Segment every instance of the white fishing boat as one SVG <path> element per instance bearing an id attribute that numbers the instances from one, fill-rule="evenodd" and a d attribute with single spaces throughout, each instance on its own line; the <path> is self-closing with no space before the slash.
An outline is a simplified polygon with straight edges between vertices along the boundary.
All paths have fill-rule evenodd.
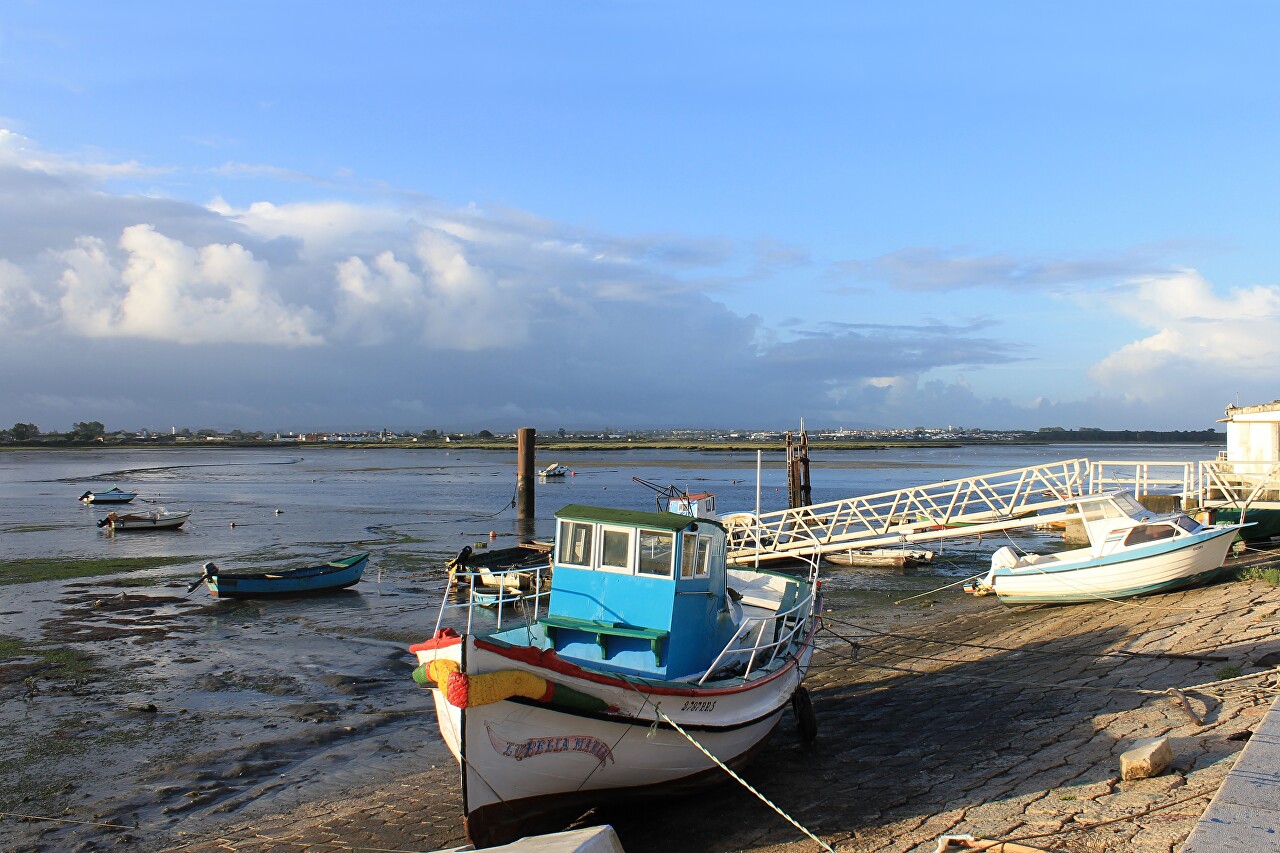
<path id="1" fill-rule="evenodd" d="M 145 511 L 122 514 L 112 511 L 97 522 L 98 527 L 107 528 L 113 531 L 128 531 L 176 529 L 186 522 L 192 514 L 192 510 L 173 512 L 162 509 L 154 509 Z"/>
<path id="2" fill-rule="evenodd" d="M 801 684 L 811 656 L 820 612 L 816 560 L 805 576 L 725 566 L 725 529 L 715 520 L 665 512 L 643 512 L 572 505 L 559 511 L 549 595 L 506 624 L 484 632 L 476 627 L 495 618 L 467 611 L 451 624 L 448 594 L 432 639 L 410 647 L 420 661 L 413 678 L 431 689 L 441 735 L 460 764 L 466 832 L 477 848 L 504 843 L 522 835 L 563 826 L 589 808 L 613 800 L 684 794 L 692 787 L 730 778 L 706 753 L 732 769 L 744 765 L 774 729 L 790 701 L 806 738 L 816 734 L 808 696 Z M 474 605 L 471 597 L 454 608 Z"/>
<path id="3" fill-rule="evenodd" d="M 538 476 L 545 478 L 550 477 L 562 477 L 569 474 L 569 468 L 563 464 L 553 463 L 538 472 Z"/>
<path id="4" fill-rule="evenodd" d="M 1083 497 L 1078 504 L 1090 546 L 1046 555 L 1020 554 L 1007 545 L 993 553 L 991 569 L 985 576 L 966 585 L 965 591 L 978 595 L 994 594 L 1007 605 L 1072 603 L 1125 598 L 1168 591 L 1210 580 L 1221 571 L 1227 552 L 1242 524 L 1206 526 L 1182 512 L 1159 514 L 1149 511 L 1127 491 Z"/>

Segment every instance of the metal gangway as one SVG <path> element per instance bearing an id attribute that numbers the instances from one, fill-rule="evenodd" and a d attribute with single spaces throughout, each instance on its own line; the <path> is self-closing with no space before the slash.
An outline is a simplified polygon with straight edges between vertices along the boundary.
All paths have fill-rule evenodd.
<path id="1" fill-rule="evenodd" d="M 767 513 L 739 513 L 721 518 L 729 532 L 727 560 L 736 565 L 792 559 L 854 549 L 882 548 L 957 536 L 1045 524 L 1079 518 L 1074 501 L 1088 492 L 1090 464 L 1086 458 L 1050 463 Z"/>

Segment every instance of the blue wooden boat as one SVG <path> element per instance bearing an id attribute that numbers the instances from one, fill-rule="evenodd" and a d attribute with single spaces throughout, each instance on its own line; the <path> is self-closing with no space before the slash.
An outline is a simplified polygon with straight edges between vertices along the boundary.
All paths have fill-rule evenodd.
<path id="1" fill-rule="evenodd" d="M 129 503 L 137 497 L 137 493 L 126 492 L 116 487 L 101 492 L 87 491 L 81 495 L 79 499 L 86 504 Z"/>
<path id="2" fill-rule="evenodd" d="M 359 581 L 366 567 L 369 556 L 368 552 L 314 566 L 271 572 L 237 573 L 222 573 L 214 563 L 208 562 L 203 565 L 204 575 L 189 587 L 189 592 L 204 581 L 212 596 L 222 598 L 258 598 L 309 595 L 331 592 L 350 587 Z"/>

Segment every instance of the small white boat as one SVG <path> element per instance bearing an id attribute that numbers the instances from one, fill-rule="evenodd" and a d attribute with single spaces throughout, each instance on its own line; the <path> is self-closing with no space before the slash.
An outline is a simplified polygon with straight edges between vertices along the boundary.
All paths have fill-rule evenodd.
<path id="1" fill-rule="evenodd" d="M 555 463 L 550 465 L 538 472 L 538 476 L 543 477 L 559 477 L 566 476 L 569 472 L 569 468 L 563 464 Z"/>
<path id="2" fill-rule="evenodd" d="M 823 559 L 835 565 L 858 567 L 875 567 L 892 568 L 902 570 L 929 563 L 933 560 L 934 552 L 927 550 L 882 548 L 880 549 L 852 549 L 848 551 L 827 553 L 823 555 Z"/>
<path id="3" fill-rule="evenodd" d="M 985 576 L 966 585 L 964 591 L 979 595 L 994 594 L 1007 605 L 1074 603 L 1123 598 L 1164 592 L 1210 580 L 1221 571 L 1228 550 L 1238 531 L 1246 525 L 1205 526 L 1184 513 L 1157 514 L 1147 510 L 1128 491 L 1082 497 L 1078 504 L 1090 545 L 1084 548 L 1042 555 L 1019 554 L 1006 545 L 992 554 L 992 567 Z"/>
<path id="4" fill-rule="evenodd" d="M 129 531 L 171 529 L 177 529 L 192 515 L 192 511 L 170 512 L 163 509 L 156 509 L 142 512 L 134 512 L 121 515 L 113 511 L 97 522 L 99 528 L 108 528 L 112 531 Z"/>
<path id="5" fill-rule="evenodd" d="M 585 810 L 609 801 L 630 803 L 638 796 L 688 796 L 691 788 L 730 779 L 702 748 L 732 769 L 742 767 L 769 737 L 790 702 L 806 740 L 817 734 L 809 698 L 801 683 L 813 652 L 821 609 L 816 560 L 803 576 L 725 566 L 726 530 L 715 520 L 684 515 L 570 505 L 557 512 L 556 550 L 546 604 L 539 599 L 504 626 L 500 610 L 495 630 L 492 616 L 465 611 L 449 624 L 444 606 L 432 638 L 410 647 L 420 661 L 413 679 L 431 690 L 441 735 L 461 767 L 466 835 L 481 848 L 566 825 Z M 470 595 L 460 608 L 483 604 Z"/>
<path id="6" fill-rule="evenodd" d="M 127 503 L 137 498 L 137 493 L 127 492 L 113 486 L 112 488 L 101 492 L 87 491 L 82 494 L 79 499 L 86 504 Z"/>

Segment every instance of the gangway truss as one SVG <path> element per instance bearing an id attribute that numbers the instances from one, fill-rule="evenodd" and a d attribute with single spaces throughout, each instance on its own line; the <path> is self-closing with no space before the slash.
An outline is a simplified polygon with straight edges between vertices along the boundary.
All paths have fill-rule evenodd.
<path id="1" fill-rule="evenodd" d="M 728 561 L 736 565 L 801 558 L 833 552 L 884 547 L 1063 521 L 1078 517 L 1073 503 L 1085 493 L 1089 470 L 1088 459 L 1074 459 L 1061 462 L 1032 466 L 761 514 L 739 513 L 721 517 L 728 530 Z"/>

